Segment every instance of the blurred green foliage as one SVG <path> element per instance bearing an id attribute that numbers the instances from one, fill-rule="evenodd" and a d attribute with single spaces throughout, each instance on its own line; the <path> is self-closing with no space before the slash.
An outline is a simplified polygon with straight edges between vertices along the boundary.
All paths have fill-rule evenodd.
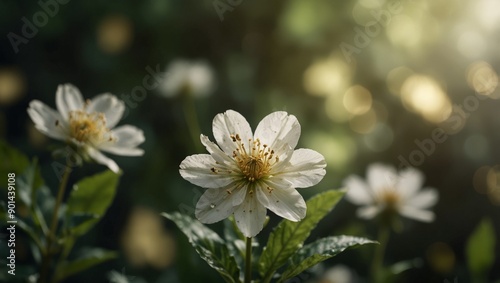
<path id="1" fill-rule="evenodd" d="M 245 1 L 224 14 L 224 21 L 220 21 L 211 1 L 73 1 L 58 5 L 59 9 L 31 39 L 23 36 L 24 17 L 32 23 L 34 14 L 44 10 L 37 1 L 4 0 L 0 5 L 0 136 L 30 158 L 0 148 L 0 173 L 14 172 L 20 176 L 35 155 L 46 184 L 57 184 L 58 178 L 52 166 L 50 150 L 60 144 L 40 136 L 30 123 L 26 109 L 31 100 L 38 99 L 52 106 L 57 85 L 68 81 L 79 87 L 86 98 L 108 91 L 127 101 L 128 116 L 120 123 L 136 125 L 146 131 L 145 156 L 141 158 L 116 157 L 116 161 L 124 171 L 115 198 L 104 217 L 76 246 L 92 245 L 119 252 L 118 259 L 96 267 L 68 282 L 107 282 L 106 272 L 127 268 L 127 274 L 144 278 L 149 282 L 218 282 L 218 275 L 199 259 L 189 244 L 176 239 L 176 259 L 162 268 L 131 264 L 121 240 L 134 207 L 142 206 L 154 211 L 193 211 L 202 190 L 187 183 L 178 175 L 178 166 L 185 156 L 197 153 L 200 142 L 191 138 L 184 112 L 186 100 L 181 96 L 166 99 L 157 91 L 149 91 L 143 96 L 132 96 L 135 87 L 142 86 L 147 67 L 164 69 L 176 58 L 208 61 L 215 70 L 217 87 L 213 95 L 193 101 L 200 132 L 211 137 L 211 121 L 215 115 L 232 108 L 246 116 L 254 128 L 262 117 L 275 110 L 285 110 L 297 117 L 303 127 L 299 146 L 315 149 L 325 156 L 328 164 L 326 177 L 317 187 L 300 191 L 306 199 L 321 191 L 340 187 L 344 178 L 353 173 L 363 175 L 368 164 L 379 161 L 399 166 L 402 157 L 408 161 L 413 152 L 422 152 L 423 160 L 418 166 L 426 175 L 425 185 L 439 189 L 440 202 L 434 209 L 438 218 L 431 224 L 404 222 L 404 232 L 391 238 L 385 261 L 392 263 L 421 257 L 424 264 L 400 273 L 399 282 L 419 282 L 469 281 L 467 240 L 484 217 L 491 219 L 491 228 L 498 236 L 500 229 L 500 148 L 499 90 L 496 86 L 500 64 L 498 2 L 491 0 L 402 1 L 384 0 L 335 1 L 331 0 L 291 1 Z M 374 225 L 356 219 L 353 206 L 341 200 L 334 215 L 329 215 L 311 235 L 311 239 L 336 234 L 353 234 L 350 229 L 374 236 Z M 325 268 L 340 263 L 350 266 L 361 277 L 366 277 L 370 253 L 361 249 L 326 262 Z M 453 107 L 473 103 L 475 95 L 487 95 L 462 120 L 436 122 Z M 435 128 L 443 128 L 448 134 L 446 141 L 435 144 L 428 155 L 416 143 L 431 139 Z M 369 91 L 369 111 L 358 115 L 367 101 L 356 91 L 353 97 L 362 102 L 352 104 L 345 94 L 356 85 Z M 70 175 L 70 184 L 103 170 L 102 166 L 86 165 Z M 8 36 L 10 32 L 27 38 L 16 53 Z M 446 270 L 434 265 L 434 257 L 451 257 L 452 266 Z M 340 47 L 343 42 L 360 49 L 348 61 Z M 29 246 L 23 241 L 19 261 L 30 263 Z M 500 279 L 500 269 L 492 268 L 486 276 L 490 282 Z M 383 14 L 394 3 L 402 5 L 401 13 Z M 500 264 L 498 243 L 493 249 L 495 267 Z M 362 32 L 369 41 L 362 49 L 355 42 L 363 37 Z M 371 31 L 375 36 L 367 35 L 366 24 L 378 20 Z M 431 247 L 438 242 L 449 248 L 435 252 Z M 49 206 L 47 188 L 38 190 Z M 163 228 L 171 232 L 175 228 L 166 222 Z M 278 220 L 271 214 L 270 227 Z M 215 231 L 222 231 L 222 225 L 214 225 Z M 35 178 L 35 187 L 42 184 Z M 458 130 L 450 128 L 458 123 Z"/>

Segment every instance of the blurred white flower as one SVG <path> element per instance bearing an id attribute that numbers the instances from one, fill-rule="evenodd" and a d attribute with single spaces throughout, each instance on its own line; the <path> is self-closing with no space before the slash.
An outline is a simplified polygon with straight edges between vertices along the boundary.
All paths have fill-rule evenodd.
<path id="1" fill-rule="evenodd" d="M 160 92 L 167 97 L 172 97 L 181 93 L 186 92 L 195 97 L 203 97 L 212 93 L 215 87 L 215 78 L 213 68 L 204 61 L 188 61 L 179 59 L 172 62 L 167 69 L 166 74 L 160 87 Z"/>
<path id="2" fill-rule="evenodd" d="M 245 118 L 237 112 L 229 110 L 216 116 L 213 121 L 213 133 L 217 144 L 213 143 L 205 136 L 201 134 L 201 141 L 210 154 L 200 154 L 189 156 L 180 163 L 180 173 L 183 178 L 194 184 L 208 189 L 202 196 L 196 206 L 196 216 L 202 223 L 213 223 L 223 220 L 233 213 L 238 227 L 246 237 L 253 237 L 262 230 L 265 221 L 266 207 L 281 217 L 297 222 L 306 216 L 306 205 L 304 200 L 295 188 L 305 188 L 317 184 L 324 176 L 326 163 L 324 157 L 317 152 L 309 149 L 294 149 L 300 136 L 300 125 L 295 116 L 282 112 L 274 112 L 265 117 L 258 125 L 254 134 Z"/>
<path id="3" fill-rule="evenodd" d="M 394 167 L 376 163 L 369 166 L 367 170 L 367 182 L 363 181 L 359 176 L 349 176 L 343 183 L 348 189 L 346 196 L 348 200 L 357 205 L 363 206 L 357 210 L 358 217 L 366 219 L 370 219 L 381 213 L 399 214 L 405 217 L 425 222 L 432 222 L 434 219 L 434 213 L 427 209 L 437 203 L 438 199 L 438 195 L 436 189 L 428 188 L 421 190 L 423 184 L 424 178 L 423 174 L 418 170 L 414 168 L 408 168 L 402 171 L 398 175 Z"/>
<path id="4" fill-rule="evenodd" d="M 355 278 L 355 274 L 347 267 L 343 265 L 337 265 L 328 269 L 325 273 L 321 281 L 319 282 L 324 283 L 353 283 L 357 281 Z"/>
<path id="5" fill-rule="evenodd" d="M 110 282 L 113 283 L 129 283 L 133 280 L 130 280 L 122 271 L 121 273 L 117 271 L 113 270 L 109 272 L 108 272 L 107 276 Z"/>
<path id="6" fill-rule="evenodd" d="M 48 136 L 60 140 L 77 147 L 78 151 L 90 157 L 98 163 L 105 165 L 115 172 L 119 171 L 118 165 L 111 159 L 105 156 L 101 151 L 127 156 L 138 156 L 143 155 L 143 150 L 136 147 L 145 140 L 142 130 L 130 125 L 125 125 L 112 129 L 121 118 L 125 109 L 125 104 L 110 93 L 101 94 L 90 100 L 84 101 L 79 90 L 71 84 L 65 84 L 58 87 L 56 94 L 56 104 L 58 112 L 54 110 L 40 101 L 34 100 L 29 103 L 28 113 L 38 130 Z"/>

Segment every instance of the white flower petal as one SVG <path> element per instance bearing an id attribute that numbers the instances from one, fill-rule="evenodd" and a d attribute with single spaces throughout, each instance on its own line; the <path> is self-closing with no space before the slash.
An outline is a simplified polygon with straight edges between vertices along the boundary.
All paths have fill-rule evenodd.
<path id="1" fill-rule="evenodd" d="M 438 192 L 434 189 L 428 188 L 419 192 L 418 192 L 411 197 L 411 199 L 407 199 L 406 201 L 409 206 L 412 206 L 418 208 L 427 208 L 432 206 L 436 204 L 438 200 Z"/>
<path id="2" fill-rule="evenodd" d="M 248 193 L 245 198 L 241 205 L 238 206 L 234 212 L 235 220 L 238 227 L 242 233 L 246 237 L 253 237 L 257 235 L 263 228 L 266 216 L 266 209 L 257 199 L 255 193 L 252 194 Z"/>
<path id="3" fill-rule="evenodd" d="M 370 219 L 374 218 L 377 214 L 381 212 L 382 208 L 381 206 L 375 205 L 368 205 L 370 206 L 366 206 L 358 208 L 356 212 L 358 216 L 359 217 L 365 219 Z"/>
<path id="4" fill-rule="evenodd" d="M 110 147 L 100 148 L 99 147 L 100 150 L 117 155 L 126 156 L 140 156 L 144 155 L 144 150 L 139 148 L 128 148 L 118 147 L 108 146 Z"/>
<path id="5" fill-rule="evenodd" d="M 290 161 L 293 155 L 294 151 L 295 150 L 288 145 L 288 144 L 277 141 L 276 143 L 277 147 L 276 147 L 274 155 L 277 157 L 273 157 L 273 162 L 277 162 L 272 166 L 270 174 L 277 174 L 281 172 L 284 172 L 290 165 Z"/>
<path id="6" fill-rule="evenodd" d="M 236 207 L 240 205 L 244 200 L 247 194 L 247 190 L 248 186 L 246 183 L 242 182 L 237 182 L 227 186 L 227 189 L 232 191 L 232 205 Z"/>
<path id="7" fill-rule="evenodd" d="M 378 163 L 376 163 L 369 166 L 367 170 L 367 180 L 368 184 L 373 190 L 376 193 L 386 188 L 391 188 L 395 186 L 397 182 L 398 178 L 396 171 L 394 167 Z"/>
<path id="8" fill-rule="evenodd" d="M 110 129 L 114 127 L 119 121 L 122 117 L 125 109 L 125 105 L 123 101 L 120 100 L 115 96 L 109 93 L 105 93 L 99 95 L 92 99 L 90 103 L 87 108 L 87 112 L 91 113 L 95 112 L 104 114 L 106 119 L 106 126 Z"/>
<path id="9" fill-rule="evenodd" d="M 252 138 L 252 132 L 250 126 L 244 117 L 239 113 L 235 111 L 231 110 L 227 110 L 225 113 L 221 113 L 216 116 L 213 121 L 213 135 L 221 149 L 228 154 L 232 155 L 233 151 L 237 149 L 236 143 L 231 139 L 231 135 L 239 135 L 243 144 L 248 151 L 248 140 Z"/>
<path id="10" fill-rule="evenodd" d="M 302 196 L 289 184 L 268 180 L 266 183 L 262 183 L 256 186 L 257 198 L 264 206 L 272 211 L 276 214 L 291 221 L 299 221 L 306 216 L 306 204 Z"/>
<path id="11" fill-rule="evenodd" d="M 404 206 L 399 209 L 400 214 L 408 218 L 409 218 L 424 222 L 431 222 L 434 220 L 435 216 L 433 212 L 431 211 L 421 209 L 409 206 Z"/>
<path id="12" fill-rule="evenodd" d="M 217 222 L 222 220 L 228 217 L 234 212 L 236 208 L 233 204 L 233 198 L 238 196 L 237 192 L 246 190 L 240 188 L 235 190 L 235 194 L 228 194 L 225 188 L 219 189 L 212 188 L 206 190 L 199 200 L 196 206 L 195 214 L 197 219 L 198 219 L 203 223 L 209 224 Z"/>
<path id="13" fill-rule="evenodd" d="M 38 100 L 31 101 L 27 111 L 30 117 L 34 123 L 36 128 L 43 133 L 50 137 L 61 140 L 66 140 L 68 136 L 66 130 L 67 125 L 65 121 L 63 121 L 62 116 L 57 112 Z"/>
<path id="14" fill-rule="evenodd" d="M 215 143 L 211 142 L 207 136 L 201 135 L 200 134 L 200 139 L 202 143 L 206 148 L 207 150 L 214 159 L 221 164 L 225 164 L 229 166 L 234 164 L 236 171 L 238 168 L 235 163 L 235 161 L 219 148 Z"/>
<path id="15" fill-rule="evenodd" d="M 120 169 L 118 166 L 115 162 L 115 161 L 107 157 L 98 150 L 97 150 L 93 148 L 88 148 L 87 152 L 92 159 L 96 162 L 100 164 L 106 165 L 109 169 L 116 173 L 118 173 Z"/>
<path id="16" fill-rule="evenodd" d="M 315 185 L 320 182 L 326 173 L 325 169 L 326 165 L 326 162 L 323 156 L 319 153 L 313 150 L 307 149 L 298 149 L 293 152 L 287 167 L 280 172 L 271 172 L 271 175 L 275 175 L 275 178 L 279 179 L 283 179 L 291 183 L 296 188 L 306 188 Z"/>
<path id="17" fill-rule="evenodd" d="M 134 126 L 128 125 L 123 125 L 111 131 L 109 135 L 113 137 L 113 141 L 109 141 L 108 139 L 102 144 L 98 145 L 101 150 L 112 153 L 119 155 L 132 156 L 138 156 L 143 155 L 144 151 L 141 149 L 135 147 L 145 141 L 144 134 L 142 130 Z"/>
<path id="18" fill-rule="evenodd" d="M 58 110 L 66 121 L 69 119 L 69 112 L 78 109 L 82 110 L 84 107 L 84 103 L 83 98 L 80 92 L 76 87 L 71 84 L 66 84 L 62 85 L 59 85 L 56 94 L 56 105 Z"/>
<path id="19" fill-rule="evenodd" d="M 354 204 L 359 205 L 367 205 L 373 203 L 374 199 L 371 190 L 367 185 L 360 177 L 354 175 L 348 176 L 345 181 L 343 186 L 347 188 L 346 198 Z"/>
<path id="20" fill-rule="evenodd" d="M 399 175 L 397 186 L 398 189 L 401 194 L 406 197 L 410 197 L 414 195 L 417 191 L 421 189 L 424 179 L 423 173 L 414 168 L 407 168 L 400 172 Z"/>
<path id="21" fill-rule="evenodd" d="M 181 163 L 179 172 L 184 179 L 195 185 L 206 188 L 222 188 L 237 180 L 234 174 L 229 173 L 221 170 L 219 171 L 214 170 L 221 167 L 209 154 L 197 154 L 186 157 Z"/>
<path id="22" fill-rule="evenodd" d="M 278 111 L 270 114 L 263 118 L 261 122 L 257 126 L 254 137 L 260 139 L 262 144 L 266 144 L 272 149 L 276 151 L 275 146 L 276 146 L 275 142 L 278 140 L 292 148 L 295 148 L 298 142 L 301 132 L 301 128 L 299 123 L 296 117 L 292 115 L 288 115 L 288 113 L 283 111 Z"/>

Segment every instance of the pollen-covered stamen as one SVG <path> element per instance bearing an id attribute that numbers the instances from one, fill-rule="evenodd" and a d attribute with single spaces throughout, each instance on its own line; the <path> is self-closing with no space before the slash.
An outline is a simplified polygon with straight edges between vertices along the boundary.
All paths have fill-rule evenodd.
<path id="1" fill-rule="evenodd" d="M 274 150 L 273 150 L 265 144 L 262 144 L 259 139 L 248 139 L 248 149 L 245 145 L 238 134 L 229 136 L 236 145 L 236 148 L 233 152 L 233 156 L 243 174 L 248 181 L 253 182 L 269 175 L 270 172 L 273 165 L 280 161 L 279 159 L 275 154 Z"/>
<path id="2" fill-rule="evenodd" d="M 108 136 L 109 130 L 106 126 L 106 119 L 103 113 L 88 113 L 84 111 L 80 110 L 70 111 L 69 120 L 69 125 L 70 133 L 71 137 L 80 142 L 84 143 L 88 143 L 95 144 L 105 141 L 113 141 L 113 137 L 109 134 Z"/>

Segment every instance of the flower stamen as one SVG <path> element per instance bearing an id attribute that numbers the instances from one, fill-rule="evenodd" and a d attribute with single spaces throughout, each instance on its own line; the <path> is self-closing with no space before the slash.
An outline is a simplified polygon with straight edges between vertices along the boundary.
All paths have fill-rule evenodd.
<path id="1" fill-rule="evenodd" d="M 279 158 L 273 154 L 275 153 L 268 145 L 264 144 L 263 145 L 259 139 L 248 139 L 248 150 L 238 134 L 234 135 L 230 135 L 231 140 L 236 144 L 236 148 L 233 152 L 233 156 L 245 178 L 250 182 L 254 182 L 266 176 L 268 176 L 273 165 L 279 162 Z"/>
<path id="2" fill-rule="evenodd" d="M 69 122 L 70 133 L 71 137 L 80 142 L 85 143 L 97 144 L 107 139 L 112 142 L 113 137 L 105 137 L 109 130 L 106 126 L 106 121 L 105 117 L 103 113 L 88 113 L 80 110 L 70 111 Z M 55 122 L 58 124 L 58 121 Z"/>

